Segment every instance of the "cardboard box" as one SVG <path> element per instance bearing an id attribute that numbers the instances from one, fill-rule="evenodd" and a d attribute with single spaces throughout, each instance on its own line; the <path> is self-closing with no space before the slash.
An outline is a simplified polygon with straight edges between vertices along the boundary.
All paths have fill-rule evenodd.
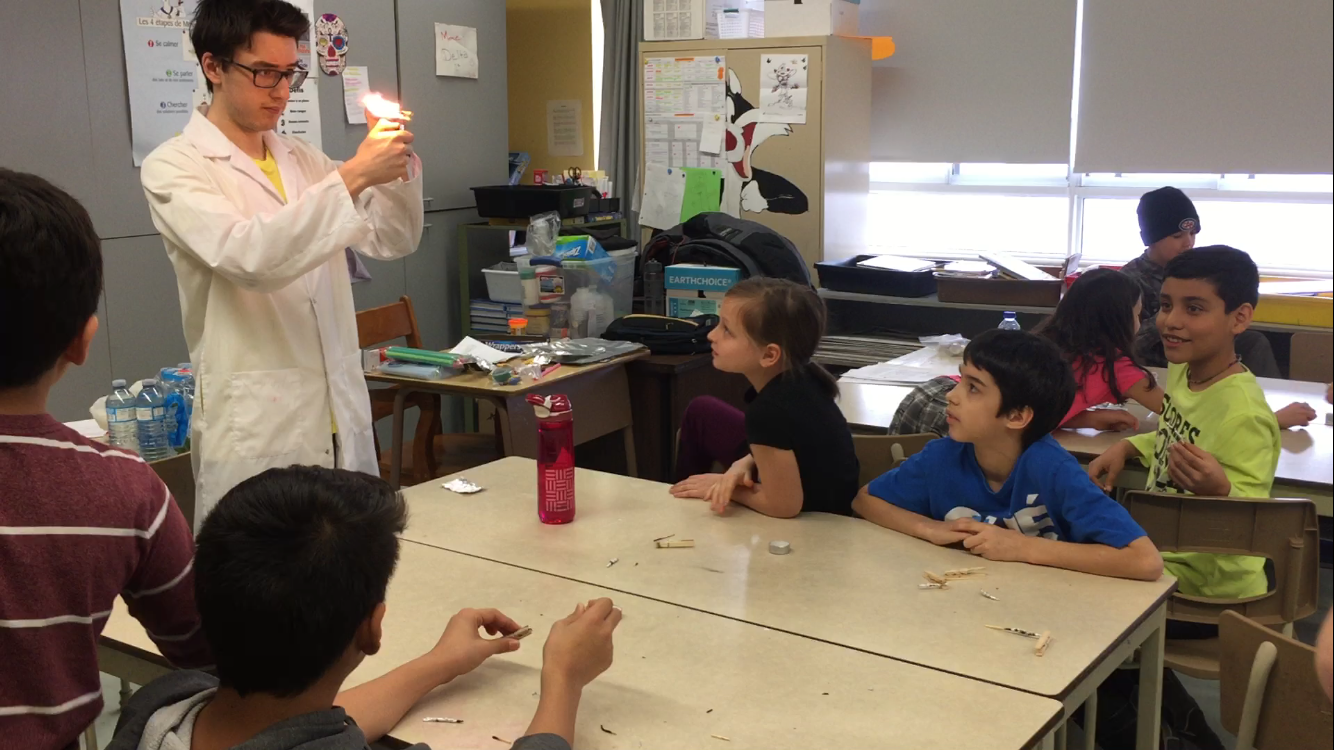
<path id="1" fill-rule="evenodd" d="M 668 290 L 666 296 L 668 317 L 689 318 L 697 314 L 706 314 L 719 315 L 725 292 L 704 292 L 696 290 Z"/>
<path id="2" fill-rule="evenodd" d="M 814 36 L 842 35 L 855 37 L 858 33 L 858 13 L 861 0 L 765 0 L 765 37 Z"/>
<path id="3" fill-rule="evenodd" d="M 708 292 L 725 292 L 741 280 L 741 269 L 693 264 L 678 264 L 665 267 L 664 274 L 664 287 L 668 290 L 694 290 Z"/>

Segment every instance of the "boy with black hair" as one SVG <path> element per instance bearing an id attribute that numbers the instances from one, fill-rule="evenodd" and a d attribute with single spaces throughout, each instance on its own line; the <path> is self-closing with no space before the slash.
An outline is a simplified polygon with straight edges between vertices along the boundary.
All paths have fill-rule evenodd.
<path id="1" fill-rule="evenodd" d="M 388 733 L 427 692 L 479 667 L 490 656 L 519 649 L 519 641 L 510 637 L 520 626 L 498 611 L 465 609 L 451 618 L 435 649 L 379 678 L 340 693 L 341 685 L 365 657 L 380 650 L 387 587 L 397 562 L 408 511 L 400 495 L 378 478 L 345 470 L 298 466 L 269 470 L 234 487 L 206 519 L 197 540 L 195 587 L 204 631 L 216 655 L 217 678 L 191 671 L 170 674 L 141 689 L 123 709 L 110 750 L 211 750 L 239 746 L 251 750 L 360 750 Z M 553 625 L 544 650 L 541 699 L 527 735 L 512 746 L 524 750 L 569 750 L 582 688 L 612 664 L 612 634 L 622 615 L 607 598 L 584 605 Z M 478 632 L 482 629 L 500 638 L 485 639 Z"/>
<path id="2" fill-rule="evenodd" d="M 1128 460 L 1137 459 L 1150 468 L 1146 490 L 1220 496 L 1269 497 L 1280 450 L 1279 425 L 1254 375 L 1236 354 L 1235 339 L 1248 328 L 1258 296 L 1258 270 L 1246 253 L 1227 246 L 1212 246 L 1183 254 L 1167 264 L 1156 322 L 1169 362 L 1163 408 L 1158 430 L 1121 441 L 1090 463 L 1089 474 L 1104 487 L 1111 488 Z M 1240 598 L 1263 595 L 1268 588 L 1262 558 L 1196 553 L 1164 553 L 1167 571 L 1178 578 L 1180 593 L 1205 597 Z"/>
<path id="3" fill-rule="evenodd" d="M 990 330 L 972 340 L 965 350 L 960 383 L 949 393 L 947 415 L 950 436 L 929 442 L 923 450 L 861 490 L 852 507 L 858 514 L 876 524 L 942 545 L 961 543 L 970 551 L 989 560 L 1019 561 L 1117 577 L 1156 581 L 1163 565 L 1157 549 L 1124 509 L 1091 483 L 1077 461 L 1050 436 L 1070 407 L 1077 388 L 1070 368 L 1053 342 L 1026 332 Z"/>
<path id="4" fill-rule="evenodd" d="M 192 542 L 187 524 L 165 485 L 139 455 L 86 439 L 46 413 L 50 391 L 70 367 L 84 364 L 98 327 L 96 311 L 103 284 L 100 244 L 87 212 L 75 199 L 40 177 L 0 168 L 0 401 L 0 736 L 5 746 L 49 750 L 77 746 L 79 734 L 98 717 L 102 704 L 96 641 L 118 595 L 122 596 L 168 660 L 183 666 L 203 666 L 210 660 L 194 604 L 191 572 Z"/>

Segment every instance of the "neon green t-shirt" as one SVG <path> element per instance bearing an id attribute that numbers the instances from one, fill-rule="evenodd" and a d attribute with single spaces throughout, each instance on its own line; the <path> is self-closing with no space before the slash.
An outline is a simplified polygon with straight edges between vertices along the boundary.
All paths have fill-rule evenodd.
<path id="1" fill-rule="evenodd" d="M 1186 365 L 1169 365 L 1162 413 L 1157 431 L 1130 438 L 1149 470 L 1146 490 L 1160 492 L 1183 492 L 1171 479 L 1168 469 L 1168 447 L 1175 442 L 1188 442 L 1208 452 L 1220 463 L 1231 484 L 1231 497 L 1269 497 L 1281 448 L 1278 422 L 1253 374 L 1248 371 L 1229 376 L 1198 392 L 1189 390 Z M 1181 594 L 1217 598 L 1242 598 L 1262 595 L 1268 590 L 1263 558 L 1233 555 L 1164 552 L 1165 569 L 1178 579 Z"/>

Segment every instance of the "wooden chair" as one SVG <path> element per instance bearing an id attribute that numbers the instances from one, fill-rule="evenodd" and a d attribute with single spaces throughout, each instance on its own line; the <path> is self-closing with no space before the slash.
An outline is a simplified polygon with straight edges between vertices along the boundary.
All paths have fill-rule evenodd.
<path id="1" fill-rule="evenodd" d="M 899 465 L 909 457 L 923 449 L 929 441 L 939 438 L 934 433 L 901 435 L 853 435 L 854 448 L 860 464 L 859 485 L 864 487 L 871 481 Z"/>
<path id="2" fill-rule="evenodd" d="M 1220 702 L 1222 724 L 1226 730 L 1236 734 L 1236 750 L 1287 750 L 1291 748 L 1331 748 L 1334 744 L 1334 715 L 1313 667 L 1315 649 L 1229 610 L 1219 620 L 1221 649 L 1220 672 Z"/>
<path id="3" fill-rule="evenodd" d="M 1288 377 L 1293 380 L 1327 383 L 1331 380 L 1331 371 L 1334 367 L 1334 333 L 1299 332 L 1292 334 L 1290 344 L 1289 373 Z"/>
<path id="4" fill-rule="evenodd" d="M 407 347 L 422 348 L 422 342 L 410 297 L 404 294 L 399 302 L 358 312 L 356 316 L 360 349 L 367 349 L 404 338 Z M 405 408 L 417 407 L 420 413 L 414 438 L 409 445 L 405 445 L 403 475 L 412 476 L 414 484 L 428 481 L 436 476 L 437 464 L 434 452 L 435 437 L 441 433 L 440 408 L 439 399 L 435 394 L 413 393 L 406 398 Z M 397 386 L 371 389 L 372 423 L 393 415 L 393 405 Z M 388 458 L 382 457 L 377 435 L 375 439 L 376 454 L 380 461 L 382 475 L 389 474 Z"/>
<path id="5" fill-rule="evenodd" d="M 1262 595 L 1243 599 L 1214 599 L 1175 593 L 1168 603 L 1168 619 L 1215 624 L 1226 611 L 1237 612 L 1267 627 L 1290 629 L 1292 623 L 1313 613 L 1316 609 L 1319 568 L 1318 523 L 1314 503 L 1308 499 L 1224 498 L 1136 491 L 1127 493 L 1123 503 L 1161 552 L 1197 552 L 1257 556 L 1273 561 L 1275 580 L 1274 589 Z M 1219 679 L 1219 638 L 1194 640 L 1167 640 L 1165 646 L 1165 666 L 1200 679 Z"/>

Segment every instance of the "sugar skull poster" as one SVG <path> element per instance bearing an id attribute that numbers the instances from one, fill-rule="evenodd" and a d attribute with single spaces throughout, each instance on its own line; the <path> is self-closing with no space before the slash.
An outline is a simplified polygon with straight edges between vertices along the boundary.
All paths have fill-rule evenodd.
<path id="1" fill-rule="evenodd" d="M 349 39 L 344 21 L 336 14 L 326 13 L 319 16 L 315 23 L 316 41 L 315 50 L 318 55 L 320 68 L 328 75 L 339 75 L 346 68 Z"/>

